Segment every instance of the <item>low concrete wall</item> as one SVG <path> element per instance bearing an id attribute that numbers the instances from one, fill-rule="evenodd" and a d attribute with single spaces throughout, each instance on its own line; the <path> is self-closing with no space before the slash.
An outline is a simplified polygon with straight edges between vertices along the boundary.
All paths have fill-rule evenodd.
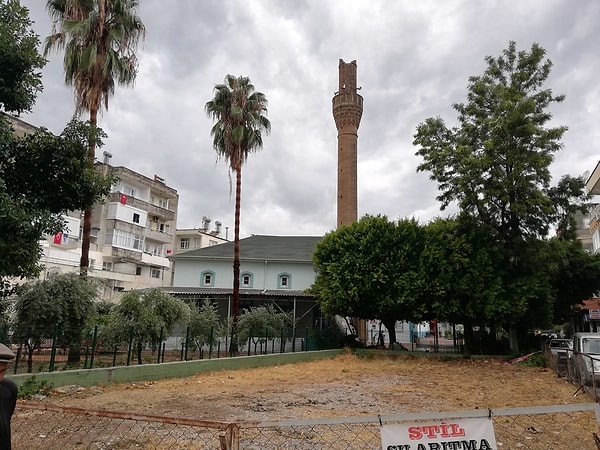
<path id="1" fill-rule="evenodd" d="M 243 356 L 232 358 L 209 359 L 167 363 L 124 366 L 104 368 L 50 372 L 43 372 L 34 374 L 38 382 L 44 380 L 56 387 L 71 385 L 90 386 L 114 383 L 123 383 L 139 381 L 151 381 L 169 378 L 176 378 L 190 376 L 198 373 L 225 370 L 247 369 L 251 368 L 289 364 L 307 361 L 332 358 L 343 353 L 343 349 L 249 356 Z M 32 374 L 17 374 L 6 377 L 12 380 L 20 386 L 28 379 L 32 377 Z"/>

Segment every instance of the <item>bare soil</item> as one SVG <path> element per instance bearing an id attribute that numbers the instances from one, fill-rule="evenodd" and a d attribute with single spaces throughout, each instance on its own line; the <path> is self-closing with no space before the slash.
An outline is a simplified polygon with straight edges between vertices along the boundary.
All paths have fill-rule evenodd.
<path id="1" fill-rule="evenodd" d="M 220 421 L 249 420 L 271 420 L 409 413 L 585 403 L 594 400 L 587 394 L 580 391 L 572 384 L 558 377 L 551 369 L 524 367 L 493 359 L 461 359 L 451 360 L 435 357 L 417 357 L 408 355 L 362 359 L 349 353 L 333 359 L 246 370 L 227 370 L 153 382 L 110 385 L 87 388 L 71 387 L 56 389 L 45 401 L 52 404 L 97 409 L 102 409 Z"/>

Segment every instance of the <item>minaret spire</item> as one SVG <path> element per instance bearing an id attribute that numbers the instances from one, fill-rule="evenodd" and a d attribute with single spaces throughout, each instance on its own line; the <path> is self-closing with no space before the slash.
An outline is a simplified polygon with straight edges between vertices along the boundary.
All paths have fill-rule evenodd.
<path id="1" fill-rule="evenodd" d="M 358 212 L 357 199 L 357 149 L 358 131 L 363 109 L 363 97 L 357 93 L 357 68 L 356 60 L 346 64 L 341 58 L 339 64 L 339 87 L 333 98 L 333 114 L 338 134 L 338 174 L 337 197 L 337 227 L 357 221 Z"/>

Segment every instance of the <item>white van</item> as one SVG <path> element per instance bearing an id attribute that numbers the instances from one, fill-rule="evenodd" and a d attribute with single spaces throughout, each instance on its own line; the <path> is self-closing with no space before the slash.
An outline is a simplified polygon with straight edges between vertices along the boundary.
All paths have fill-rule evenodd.
<path id="1" fill-rule="evenodd" d="M 574 334 L 573 343 L 573 368 L 575 380 L 579 381 L 583 384 L 592 384 L 593 381 L 598 386 L 600 386 L 600 333 L 584 332 L 579 332 Z"/>

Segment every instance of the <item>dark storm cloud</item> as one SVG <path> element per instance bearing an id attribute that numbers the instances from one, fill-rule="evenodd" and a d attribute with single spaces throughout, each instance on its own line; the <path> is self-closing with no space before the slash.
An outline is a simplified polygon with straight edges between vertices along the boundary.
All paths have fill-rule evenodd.
<path id="1" fill-rule="evenodd" d="M 134 88 L 118 88 L 100 122 L 109 135 L 105 149 L 113 154 L 112 164 L 125 166 L 151 177 L 156 172 L 180 194 L 178 226 L 187 228 L 200 225 L 203 215 L 222 222 L 232 237 L 234 199 L 231 195 L 227 163 L 216 160 L 210 135 L 211 121 L 205 116 L 204 106 L 227 73 L 247 76 L 268 99 L 272 133 L 264 139 L 264 150 L 252 155 L 244 168 L 242 186 L 242 234 L 322 234 L 336 227 L 336 131 L 330 105 L 338 84 L 338 59 L 357 60 L 360 91 L 364 98 L 364 111 L 359 132 L 359 214 L 384 214 L 393 219 L 416 216 L 422 223 L 449 212 L 440 212 L 435 184 L 428 180 L 428 174 L 415 172 L 420 161 L 411 142 L 417 125 L 428 117 L 440 115 L 451 125 L 457 118 L 451 104 L 465 101 L 468 76 L 482 74 L 486 55 L 497 57 L 512 39 L 520 50 L 528 50 L 535 41 L 545 48 L 555 65 L 547 86 L 566 97 L 565 102 L 553 106 L 554 123 L 568 126 L 563 151 L 558 153 L 552 171 L 556 178 L 565 173 L 577 175 L 596 166 L 600 89 L 596 80 L 600 65 L 597 55 L 600 2 L 559 0 L 505 1 L 414 1 L 350 0 L 343 3 L 331 0 L 257 0 L 252 2 L 212 0 L 142 0 L 139 12 L 148 34 L 138 53 L 140 69 Z M 39 97 L 33 113 L 23 118 L 59 133 L 73 113 L 73 92 L 63 84 L 62 54 L 53 54 L 43 73 L 44 93 Z M 21 0 L 30 10 L 38 34 L 45 38 L 52 28 L 42 0 Z"/>

